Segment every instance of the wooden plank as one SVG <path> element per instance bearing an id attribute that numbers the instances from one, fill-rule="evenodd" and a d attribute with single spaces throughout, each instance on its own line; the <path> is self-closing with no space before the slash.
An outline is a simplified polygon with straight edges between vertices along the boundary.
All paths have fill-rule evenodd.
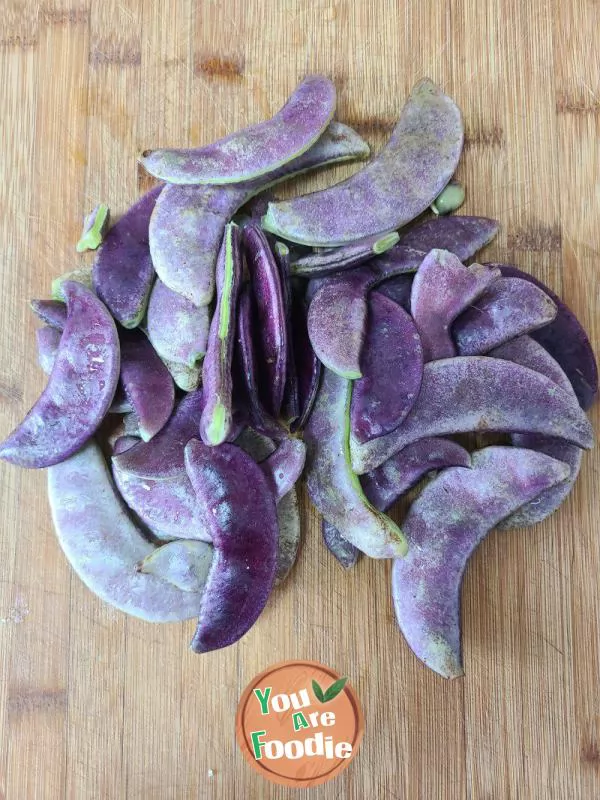
<path id="1" fill-rule="evenodd" d="M 2 84 L 23 90 L 19 108 L 15 108 L 14 146 L 19 154 L 14 174 L 9 168 L 6 178 L 19 193 L 13 206 L 15 228 L 11 236 L 19 240 L 19 251 L 12 253 L 5 277 L 7 287 L 19 287 L 18 295 L 11 299 L 11 316 L 18 314 L 18 322 L 4 340 L 9 363 L 18 358 L 18 370 L 13 377 L 22 387 L 19 416 L 29 408 L 44 383 L 36 360 L 32 317 L 26 306 L 27 298 L 47 294 L 49 274 L 66 269 L 73 260 L 73 247 L 78 231 L 77 210 L 82 202 L 84 166 L 77 149 L 83 145 L 86 120 L 77 105 L 85 80 L 88 46 L 85 7 L 75 17 L 64 13 L 61 7 L 37 9 L 31 5 L 18 8 L 21 25 L 29 20 L 29 34 L 22 28 L 6 53 L 12 67 Z M 12 580 L 15 609 L 21 603 L 20 625 L 14 626 L 8 667 L 4 675 L 6 683 L 5 790 L 8 797 L 63 796 L 67 770 L 65 727 L 66 722 L 70 570 L 58 550 L 49 517 L 43 472 L 31 472 L 22 482 L 17 509 L 10 501 L 7 511 L 11 514 L 4 536 L 17 542 Z M 57 209 L 74 209 L 73 215 L 57 214 Z M 29 753 L 26 767 L 23 762 L 23 753 Z"/>
<path id="2" fill-rule="evenodd" d="M 0 238 L 7 264 L 23 264 L 23 269 L 2 270 L 2 288 L 6 301 L 0 306 L 0 323 L 2 334 L 3 356 L 0 367 L 0 410 L 5 431 L 17 423 L 25 406 L 24 368 L 33 355 L 32 343 L 24 347 L 22 333 L 28 317 L 23 301 L 30 279 L 28 238 L 29 218 L 32 213 L 35 193 L 30 174 L 35 145 L 35 115 L 37 92 L 37 54 L 34 46 L 37 30 L 34 18 L 17 18 L 14 9 L 0 35 L 0 103 L 3 113 L 15 121 L 11 126 L 0 125 L 0 145 L 6 167 L 0 187 Z M 3 678 L 0 682 L 0 725 L 2 746 L 0 750 L 0 797 L 5 797 L 10 749 L 9 738 L 14 720 L 9 707 L 10 681 L 5 678 L 10 675 L 14 652 L 19 652 L 20 629 L 30 613 L 29 580 L 24 587 L 17 582 L 15 564 L 19 541 L 27 529 L 21 510 L 23 497 L 30 501 L 43 485 L 43 480 L 33 485 L 31 481 L 23 480 L 25 474 L 2 462 L 0 466 L 0 489 L 4 521 L 0 532 L 0 551 L 3 565 L 0 589 L 0 668 Z M 68 613 L 68 600 L 63 597 L 64 613 Z"/>
<path id="3" fill-rule="evenodd" d="M 74 576 L 71 593 L 72 609 L 70 631 L 68 755 L 67 797 L 127 797 L 127 761 L 124 740 L 129 695 L 126 668 L 128 649 L 128 619 L 93 596 L 81 582 Z M 82 101 L 82 114 L 87 123 L 85 140 L 81 144 L 83 160 L 86 166 L 85 205 L 79 208 L 79 218 L 100 202 L 108 203 L 113 214 L 119 215 L 137 196 L 137 174 L 134 161 L 139 105 L 141 49 L 139 4 L 108 1 L 92 5 L 88 21 L 89 55 L 86 67 L 86 86 Z M 87 253 L 82 258 L 83 263 L 92 265 L 93 254 Z"/>
<path id="4" fill-rule="evenodd" d="M 554 27 L 554 50 L 562 56 L 555 59 L 556 108 L 558 135 L 559 192 L 557 202 L 561 212 L 563 273 L 562 296 L 577 313 L 589 334 L 596 353 L 600 347 L 598 263 L 600 248 L 600 228 L 598 224 L 600 157 L 600 52 L 588 33 L 600 27 L 600 9 L 599 4 L 570 2 L 561 11 L 561 24 Z M 600 778 L 600 696 L 590 688 L 600 682 L 600 606 L 596 582 L 589 578 L 600 570 L 600 542 L 597 535 L 598 507 L 598 458 L 589 458 L 563 516 L 569 530 L 571 545 L 560 565 L 569 565 L 570 617 L 568 621 L 572 656 L 573 704 L 571 709 L 574 737 L 569 753 L 574 785 L 578 786 L 582 797 L 598 795 Z M 599 420 L 597 404 L 591 416 L 597 431 Z"/>
<path id="5" fill-rule="evenodd" d="M 125 617 L 94 598 L 70 571 L 51 531 L 43 474 L 0 464 L 0 561 L 0 798 L 259 798 L 291 798 L 295 792 L 266 784 L 244 761 L 233 738 L 237 698 L 252 677 L 271 663 L 294 657 L 318 659 L 350 676 L 365 707 L 366 733 L 359 758 L 334 783 L 310 790 L 314 798 L 487 797 L 591 798 L 600 795 L 600 621 L 597 453 L 587 454 L 574 494 L 551 520 L 531 530 L 493 534 L 474 557 L 464 585 L 465 679 L 448 683 L 429 673 L 410 653 L 396 627 L 389 592 L 389 565 L 363 560 L 351 574 L 344 574 L 320 543 L 319 520 L 302 491 L 303 543 L 299 563 L 288 581 L 276 591 L 259 623 L 237 646 L 198 658 L 187 649 L 194 625 L 152 626 Z M 376 149 L 385 141 L 408 90 L 419 77 L 429 74 L 457 98 L 464 112 L 468 138 L 458 174 L 468 188 L 465 212 L 498 216 L 504 228 L 484 257 L 514 262 L 551 284 L 578 313 L 600 352 L 598 315 L 600 54 L 595 33 L 600 27 L 600 7 L 590 1 L 520 3 L 516 0 L 453 0 L 449 3 L 245 0 L 133 0 L 24 2 L 8 0 L 0 24 L 0 145 L 3 158 L 0 191 L 0 344 L 0 434 L 8 432 L 34 400 L 44 381 L 35 363 L 34 326 L 25 300 L 48 292 L 51 276 L 92 259 L 73 252 L 83 214 L 99 201 L 107 201 L 118 215 L 150 183 L 134 159 L 146 146 L 200 144 L 275 113 L 301 76 L 316 70 L 332 76 L 338 88 L 338 117 L 353 124 Z M 281 188 L 282 195 L 318 187 L 351 173 L 356 166 L 342 166 Z"/>
<path id="6" fill-rule="evenodd" d="M 556 708 L 568 708 L 571 701 L 572 677 L 566 655 L 565 609 L 568 605 L 569 571 L 561 563 L 566 537 L 562 521 L 569 516 L 564 511 L 534 530 L 494 535 L 476 555 L 464 585 L 466 670 L 480 669 L 477 682 L 465 681 L 465 718 L 470 789 L 473 796 L 516 796 L 523 785 L 544 787 L 549 796 L 563 796 L 572 790 L 567 758 L 573 735 L 572 716 L 566 713 L 558 740 L 555 722 Z M 560 290 L 560 209 L 547 199 L 558 194 L 553 69 L 552 17 L 538 15 L 536 8 L 522 3 L 506 4 L 513 25 L 501 24 L 491 3 L 475 4 L 457 3 L 456 41 L 461 53 L 455 51 L 454 70 L 458 97 L 467 119 L 477 119 L 478 114 L 470 114 L 471 98 L 466 101 L 460 96 L 462 87 L 481 102 L 485 85 L 485 119 L 469 134 L 464 165 L 476 181 L 477 193 L 469 195 L 466 211 L 475 213 L 481 208 L 503 221 L 503 232 L 491 250 L 499 260 L 520 265 Z M 465 24 L 470 29 L 485 29 L 491 49 L 497 47 L 501 57 L 491 62 L 458 33 Z M 487 193 L 480 182 L 485 163 L 489 169 Z M 500 754 L 511 768 L 501 769 Z M 540 735 L 549 746 L 537 747 Z"/>

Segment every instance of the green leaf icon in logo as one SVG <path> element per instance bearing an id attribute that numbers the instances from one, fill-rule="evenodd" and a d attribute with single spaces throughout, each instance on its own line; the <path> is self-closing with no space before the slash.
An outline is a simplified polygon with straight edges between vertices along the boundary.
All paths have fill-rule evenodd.
<path id="1" fill-rule="evenodd" d="M 317 699 L 322 703 L 326 702 L 323 691 L 317 681 L 313 678 L 312 685 L 313 691 Z"/>
<path id="2" fill-rule="evenodd" d="M 321 703 L 326 703 L 334 699 L 343 689 L 348 679 L 347 677 L 343 677 L 335 681 L 324 693 L 316 680 L 313 679 L 312 684 L 313 690 L 316 697 Z"/>

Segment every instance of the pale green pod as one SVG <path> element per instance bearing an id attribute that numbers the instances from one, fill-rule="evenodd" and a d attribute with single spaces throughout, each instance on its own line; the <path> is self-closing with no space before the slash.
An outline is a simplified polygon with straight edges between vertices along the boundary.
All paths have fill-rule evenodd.
<path id="1" fill-rule="evenodd" d="M 84 267 L 69 271 L 52 280 L 51 288 L 51 296 L 54 301 L 64 301 L 63 288 L 63 284 L 67 281 L 73 281 L 81 284 L 91 291 L 94 291 L 93 284 L 93 267 Z"/>
<path id="2" fill-rule="evenodd" d="M 458 209 L 463 205 L 465 198 L 465 191 L 463 185 L 456 181 L 450 181 L 430 206 L 431 209 L 437 216 L 450 214 Z"/>
<path id="3" fill-rule="evenodd" d="M 85 217 L 82 234 L 76 246 L 76 250 L 80 253 L 91 250 L 96 250 L 102 242 L 109 225 L 110 219 L 110 212 L 109 207 L 105 204 L 99 204 Z"/>
<path id="4" fill-rule="evenodd" d="M 141 573 L 152 575 L 175 586 L 185 592 L 201 593 L 204 588 L 213 557 L 213 549 L 210 544 L 196 540 L 177 540 L 159 547 L 139 563 L 138 568 Z"/>

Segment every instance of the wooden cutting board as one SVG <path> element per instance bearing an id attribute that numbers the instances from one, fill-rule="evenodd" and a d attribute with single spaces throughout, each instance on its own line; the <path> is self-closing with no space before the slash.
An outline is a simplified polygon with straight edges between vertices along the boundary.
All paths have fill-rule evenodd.
<path id="1" fill-rule="evenodd" d="M 389 591 L 389 564 L 365 560 L 350 574 L 344 574 L 320 543 L 318 519 L 303 494 L 303 544 L 297 566 L 250 633 L 235 647 L 200 657 L 187 650 L 194 624 L 154 626 L 126 618 L 94 598 L 72 574 L 51 531 L 44 473 L 0 465 L 0 797 L 10 800 L 80 800 L 295 797 L 294 791 L 271 786 L 249 768 L 236 746 L 234 717 L 238 700 L 249 679 L 274 662 L 292 658 L 313 658 L 349 676 L 363 704 L 367 728 L 361 752 L 335 782 L 306 792 L 312 798 L 595 798 L 600 796 L 600 510 L 597 451 L 587 454 L 574 493 L 553 518 L 531 530 L 492 534 L 478 550 L 467 572 L 463 594 L 465 678 L 450 683 L 428 672 L 410 653 L 395 625 Z M 465 212 L 498 217 L 504 228 L 484 257 L 516 263 L 545 281 L 576 311 L 600 353 L 598 261 L 600 252 L 600 7 L 595 0 L 453 0 L 449 2 L 300 0 L 68 0 L 45 3 L 5 0 L 0 22 L 0 336 L 0 436 L 8 433 L 34 401 L 44 382 L 36 358 L 30 298 L 48 296 L 51 277 L 91 260 L 74 252 L 83 213 L 102 200 L 119 214 L 146 185 L 135 155 L 148 146 L 203 143 L 275 112 L 302 75 L 321 71 L 335 79 L 339 92 L 338 117 L 354 126 L 376 149 L 384 141 L 412 84 L 424 74 L 441 83 L 464 110 L 467 137 L 459 174 L 467 189 Z M 350 166 L 299 185 L 302 190 L 350 173 Z"/>

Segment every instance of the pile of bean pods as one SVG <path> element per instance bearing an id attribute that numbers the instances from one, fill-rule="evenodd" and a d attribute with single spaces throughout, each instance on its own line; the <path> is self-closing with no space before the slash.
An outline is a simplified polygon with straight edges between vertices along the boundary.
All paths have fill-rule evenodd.
<path id="1" fill-rule="evenodd" d="M 375 558 L 393 558 L 392 595 L 399 626 L 416 656 L 446 678 L 461 675 L 460 586 L 469 555 L 492 528 L 534 525 L 557 509 L 574 486 L 584 449 L 592 446 L 592 428 L 585 413 L 597 394 L 597 366 L 587 337 L 573 313 L 546 286 L 513 266 L 470 261 L 497 234 L 498 222 L 482 217 L 443 216 L 461 205 L 465 192 L 453 178 L 463 147 L 463 118 L 455 103 L 428 79 L 414 86 L 385 148 L 344 182 L 284 202 L 272 199 L 271 186 L 310 169 L 369 156 L 369 147 L 351 128 L 334 120 L 335 88 L 326 77 L 310 76 L 300 84 L 275 117 L 200 148 L 146 151 L 139 160 L 158 183 L 111 226 L 105 204 L 88 215 L 77 250 L 94 250 L 93 265 L 55 279 L 50 300 L 32 300 L 32 309 L 45 324 L 36 332 L 40 364 L 49 376 L 46 388 L 23 421 L 0 446 L 0 457 L 23 467 L 48 468 L 50 506 L 58 540 L 76 573 L 95 594 L 121 610 L 154 623 L 199 618 L 191 649 L 201 653 L 233 644 L 249 630 L 295 561 L 301 532 L 295 486 L 302 475 L 323 521 L 323 542 L 346 569 L 354 565 L 360 552 Z M 400 527 L 384 512 L 427 475 Z M 477 432 L 479 447 L 470 452 L 452 436 Z M 506 444 L 481 446 L 481 433 L 506 434 Z"/>

